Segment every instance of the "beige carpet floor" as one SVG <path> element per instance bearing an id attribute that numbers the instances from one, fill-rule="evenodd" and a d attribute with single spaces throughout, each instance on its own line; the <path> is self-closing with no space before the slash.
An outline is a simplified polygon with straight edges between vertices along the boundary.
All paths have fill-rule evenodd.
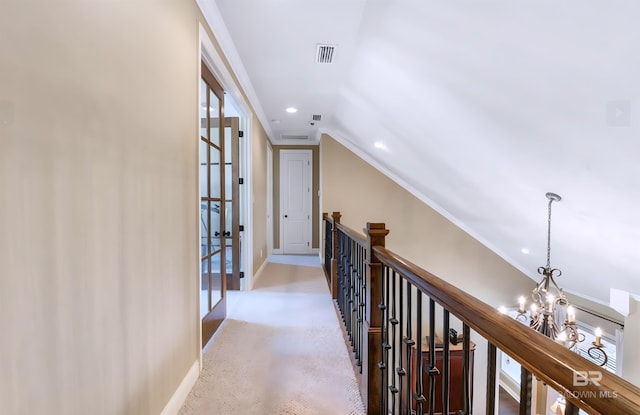
<path id="1" fill-rule="evenodd" d="M 318 415 L 357 415 L 365 413 L 353 370 L 326 282 L 317 257 L 273 256 L 256 283 L 255 289 L 249 292 L 232 293 L 229 298 L 228 317 L 203 352 L 203 371 L 180 413 L 181 415 L 202 414 L 240 415 L 267 414 Z"/>

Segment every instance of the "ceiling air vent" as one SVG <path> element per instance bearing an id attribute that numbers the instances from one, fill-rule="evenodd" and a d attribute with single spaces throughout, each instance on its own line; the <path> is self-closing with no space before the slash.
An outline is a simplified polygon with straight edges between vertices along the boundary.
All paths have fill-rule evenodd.
<path id="1" fill-rule="evenodd" d="M 322 116 L 319 114 L 313 114 L 312 116 L 312 120 L 315 121 L 321 121 Z"/>
<path id="2" fill-rule="evenodd" d="M 332 63 L 334 55 L 335 49 L 335 45 L 326 45 L 318 44 L 316 52 L 316 63 Z"/>
<path id="3" fill-rule="evenodd" d="M 309 137 L 306 135 L 292 135 L 282 134 L 281 137 L 284 140 L 307 140 Z"/>

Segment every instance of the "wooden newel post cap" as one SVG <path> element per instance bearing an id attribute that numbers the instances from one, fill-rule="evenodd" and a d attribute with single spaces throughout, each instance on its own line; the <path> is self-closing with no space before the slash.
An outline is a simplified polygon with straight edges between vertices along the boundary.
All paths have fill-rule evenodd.
<path id="1" fill-rule="evenodd" d="M 332 213 L 332 217 L 334 221 L 334 222 L 339 223 L 340 221 L 341 216 L 342 216 L 340 212 L 339 211 L 335 211 Z"/>
<path id="2" fill-rule="evenodd" d="M 368 237 L 371 246 L 385 246 L 385 237 L 389 234 L 389 230 L 386 228 L 385 223 L 374 223 L 368 222 L 366 227 L 363 231 Z"/>

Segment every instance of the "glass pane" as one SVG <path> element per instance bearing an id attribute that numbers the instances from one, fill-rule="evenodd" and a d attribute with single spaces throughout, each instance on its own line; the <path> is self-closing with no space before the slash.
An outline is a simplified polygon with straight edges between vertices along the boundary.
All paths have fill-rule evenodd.
<path id="1" fill-rule="evenodd" d="M 208 187 L 209 185 L 208 180 L 207 157 L 207 150 L 209 146 L 205 141 L 199 139 L 200 143 L 200 167 L 199 171 L 200 185 L 200 197 L 208 197 Z"/>
<path id="2" fill-rule="evenodd" d="M 220 202 L 211 202 L 211 231 L 210 235 L 211 241 L 211 252 L 215 252 L 221 249 L 221 225 Z"/>
<path id="3" fill-rule="evenodd" d="M 212 294 L 212 304 L 215 305 L 222 296 L 221 289 L 222 285 L 221 270 L 221 263 L 222 251 L 212 257 L 211 263 L 212 267 L 211 290 Z"/>
<path id="4" fill-rule="evenodd" d="M 209 103 L 210 131 L 210 135 L 209 140 L 214 144 L 220 146 L 219 129 L 219 111 L 220 109 L 219 100 L 212 90 L 209 90 Z"/>
<path id="5" fill-rule="evenodd" d="M 232 258 L 233 260 L 232 249 L 233 238 L 232 229 L 232 202 L 226 202 L 225 205 L 226 209 L 225 213 L 226 223 L 225 225 L 228 232 L 226 235 L 226 267 L 227 265 L 226 271 L 228 274 L 232 274 Z"/>
<path id="6" fill-rule="evenodd" d="M 228 200 L 232 200 L 232 183 L 233 179 L 232 172 L 232 165 L 230 164 L 226 164 L 225 167 L 225 199 Z"/>
<path id="7" fill-rule="evenodd" d="M 212 146 L 209 146 L 210 150 L 211 175 L 210 192 L 210 198 L 221 198 L 220 174 L 220 151 L 216 148 Z"/>
<path id="8" fill-rule="evenodd" d="M 201 203 L 200 225 L 201 231 L 201 257 L 208 255 L 207 244 L 207 239 L 209 236 L 208 229 L 209 231 L 208 216 L 208 203 L 205 201 Z"/>
<path id="9" fill-rule="evenodd" d="M 225 163 L 232 163 L 232 144 L 233 139 L 232 134 L 232 128 L 230 127 L 225 127 L 224 136 L 225 134 Z"/>
<path id="10" fill-rule="evenodd" d="M 200 306 L 200 313 L 201 319 L 205 317 L 210 310 L 209 299 L 209 289 L 208 291 L 209 283 L 209 277 L 208 279 L 209 272 L 208 268 L 209 264 L 209 260 L 206 260 L 201 262 L 201 283 Z"/>
<path id="11" fill-rule="evenodd" d="M 208 87 L 205 81 L 201 79 L 200 88 L 201 105 L 200 106 L 200 133 L 201 137 L 209 138 L 207 136 L 207 91 Z"/>

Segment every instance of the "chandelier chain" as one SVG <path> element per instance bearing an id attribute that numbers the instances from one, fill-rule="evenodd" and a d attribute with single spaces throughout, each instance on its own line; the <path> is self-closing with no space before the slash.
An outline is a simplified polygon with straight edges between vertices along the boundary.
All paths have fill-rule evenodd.
<path id="1" fill-rule="evenodd" d="M 551 207 L 553 200 L 554 199 L 550 199 L 548 205 L 548 222 L 547 243 L 547 263 L 546 265 L 547 269 L 550 269 L 550 255 L 551 249 L 550 245 L 551 241 Z"/>

